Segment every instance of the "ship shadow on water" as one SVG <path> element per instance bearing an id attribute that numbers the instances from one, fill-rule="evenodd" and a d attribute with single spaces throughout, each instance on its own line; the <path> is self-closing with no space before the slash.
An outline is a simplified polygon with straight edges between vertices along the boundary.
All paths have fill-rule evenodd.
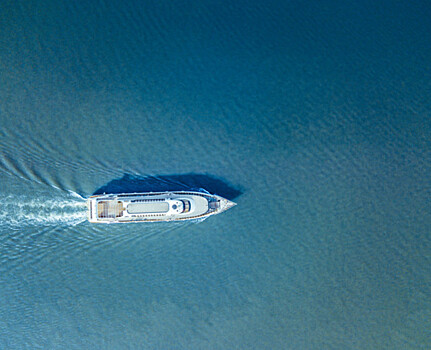
<path id="1" fill-rule="evenodd" d="M 152 176 L 142 176 L 129 174 L 125 173 L 122 178 L 113 180 L 96 190 L 93 195 L 108 193 L 125 193 L 146 192 L 183 191 L 200 191 L 205 190 L 212 194 L 216 194 L 229 200 L 233 200 L 242 194 L 242 191 L 230 185 L 221 179 L 210 175 L 204 174 L 189 173 L 185 174 L 162 175 Z"/>

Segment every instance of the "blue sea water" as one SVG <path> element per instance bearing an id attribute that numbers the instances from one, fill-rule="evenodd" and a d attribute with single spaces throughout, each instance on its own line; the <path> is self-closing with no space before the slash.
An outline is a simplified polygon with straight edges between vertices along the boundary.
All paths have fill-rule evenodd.
<path id="1" fill-rule="evenodd" d="M 234 1 L 119 1 L 7 0 L 0 3 L 0 349 L 429 349 L 431 345 L 431 65 L 431 7 L 428 1 Z M 86 220 L 85 197 L 100 191 L 145 183 L 203 187 L 213 192 L 230 192 L 238 206 L 200 223 L 132 225 L 90 225 Z"/>

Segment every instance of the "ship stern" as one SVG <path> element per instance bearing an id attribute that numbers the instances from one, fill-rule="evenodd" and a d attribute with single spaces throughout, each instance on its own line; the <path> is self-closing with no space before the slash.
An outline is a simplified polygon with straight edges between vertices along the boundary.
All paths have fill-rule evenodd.
<path id="1" fill-rule="evenodd" d="M 89 198 L 87 201 L 87 217 L 89 222 L 93 223 L 97 222 L 97 218 L 96 199 L 94 198 Z"/>

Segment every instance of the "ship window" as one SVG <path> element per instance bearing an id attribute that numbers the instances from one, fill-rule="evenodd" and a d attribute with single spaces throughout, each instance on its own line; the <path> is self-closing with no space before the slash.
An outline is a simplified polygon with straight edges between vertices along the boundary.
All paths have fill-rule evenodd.
<path id="1" fill-rule="evenodd" d="M 182 200 L 184 207 L 184 209 L 182 213 L 186 213 L 190 211 L 190 201 L 186 200 Z"/>

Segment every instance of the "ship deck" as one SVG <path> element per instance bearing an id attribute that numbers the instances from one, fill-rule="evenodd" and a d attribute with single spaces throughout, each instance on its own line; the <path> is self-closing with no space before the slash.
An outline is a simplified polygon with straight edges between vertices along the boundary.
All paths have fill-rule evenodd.
<path id="1" fill-rule="evenodd" d="M 217 213 L 226 209 L 220 210 L 220 200 L 215 196 L 202 193 L 181 191 L 177 192 L 137 193 L 110 195 L 100 195 L 92 197 L 95 202 L 94 211 L 97 213 L 92 221 L 91 218 L 91 204 L 89 207 L 90 222 L 103 222 L 107 223 L 122 222 L 161 221 L 177 221 L 201 218 Z M 170 209 L 169 204 L 165 200 L 170 198 L 173 199 L 188 199 L 189 206 L 187 207 L 188 211 L 177 214 L 172 213 L 168 215 Z"/>
<path id="2" fill-rule="evenodd" d="M 99 201 L 97 204 L 97 209 L 98 217 L 101 218 L 112 218 L 121 217 L 125 209 L 122 202 L 120 201 L 112 201 L 106 200 L 108 201 Z"/>
<path id="3" fill-rule="evenodd" d="M 149 201 L 150 202 L 143 202 L 131 203 L 127 205 L 127 212 L 130 214 L 136 214 L 157 213 L 165 213 L 169 211 L 169 205 L 167 202 L 161 201 L 157 201 L 153 202 Z"/>

